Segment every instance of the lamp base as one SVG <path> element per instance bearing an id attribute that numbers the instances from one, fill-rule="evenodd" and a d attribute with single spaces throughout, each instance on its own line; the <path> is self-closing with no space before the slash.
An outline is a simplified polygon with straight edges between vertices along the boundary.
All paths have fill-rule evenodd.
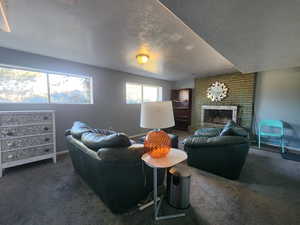
<path id="1" fill-rule="evenodd" d="M 156 130 L 148 132 L 144 142 L 144 147 L 151 157 L 156 158 L 160 158 L 164 157 L 170 152 L 171 146 L 171 140 L 167 133 L 162 130 Z"/>

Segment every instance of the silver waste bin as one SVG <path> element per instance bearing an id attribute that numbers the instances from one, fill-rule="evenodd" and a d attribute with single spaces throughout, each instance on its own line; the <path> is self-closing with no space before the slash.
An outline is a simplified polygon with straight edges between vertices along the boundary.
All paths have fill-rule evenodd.
<path id="1" fill-rule="evenodd" d="M 179 209 L 185 209 L 189 207 L 190 203 L 190 182 L 191 176 L 187 168 L 186 168 L 182 166 L 178 165 L 169 169 L 168 168 L 167 179 L 167 198 L 168 202 L 171 206 L 176 208 Z"/>

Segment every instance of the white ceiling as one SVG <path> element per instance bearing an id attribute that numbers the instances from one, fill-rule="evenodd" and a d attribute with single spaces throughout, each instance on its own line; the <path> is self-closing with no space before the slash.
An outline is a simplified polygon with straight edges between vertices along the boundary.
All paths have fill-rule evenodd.
<path id="1" fill-rule="evenodd" d="M 160 0 L 171 10 L 199 35 L 218 51 L 234 64 L 236 68 L 245 73 L 300 66 L 300 0 Z"/>
<path id="2" fill-rule="evenodd" d="M 155 0 L 122 0 L 118 1 L 112 0 L 8 0 L 8 15 L 12 33 L 0 32 L 0 46 L 24 51 L 73 61 L 97 66 L 110 68 L 146 76 L 169 80 L 179 80 L 196 76 L 206 76 L 236 71 L 232 64 L 186 26 L 165 7 L 159 2 Z M 150 55 L 150 62 L 143 66 L 137 64 L 135 58 L 137 53 L 145 53 Z"/>

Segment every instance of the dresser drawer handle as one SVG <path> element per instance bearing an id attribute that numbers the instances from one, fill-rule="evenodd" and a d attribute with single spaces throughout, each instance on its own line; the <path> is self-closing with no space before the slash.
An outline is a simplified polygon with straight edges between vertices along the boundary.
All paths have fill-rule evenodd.
<path id="1" fill-rule="evenodd" d="M 44 150 L 46 151 L 44 152 L 49 152 L 51 150 L 48 148 Z"/>
<path id="2" fill-rule="evenodd" d="M 48 127 L 44 127 L 44 130 L 47 131 L 50 129 Z"/>
<path id="3" fill-rule="evenodd" d="M 9 136 L 13 136 L 13 132 L 7 132 L 6 135 Z"/>
<path id="4" fill-rule="evenodd" d="M 46 142 L 50 141 L 50 138 L 46 138 L 44 139 L 45 141 Z"/>
<path id="5" fill-rule="evenodd" d="M 14 147 L 15 145 L 15 143 L 13 142 L 7 143 L 7 146 L 10 147 Z"/>
<path id="6" fill-rule="evenodd" d="M 44 116 L 43 118 L 44 120 L 48 120 L 48 116 Z"/>
<path id="7" fill-rule="evenodd" d="M 10 154 L 6 157 L 9 159 L 15 158 L 14 157 L 14 155 L 12 154 Z"/>

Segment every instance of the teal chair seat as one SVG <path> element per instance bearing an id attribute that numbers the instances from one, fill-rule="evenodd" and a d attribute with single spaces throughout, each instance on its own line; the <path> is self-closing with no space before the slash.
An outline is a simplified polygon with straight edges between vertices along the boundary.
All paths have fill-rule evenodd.
<path id="1" fill-rule="evenodd" d="M 285 153 L 284 144 L 284 125 L 282 121 L 278 120 L 261 120 L 259 123 L 259 130 L 258 134 L 259 138 L 259 149 L 261 146 L 261 137 L 277 137 L 280 139 L 281 147 L 281 152 L 284 153 Z M 268 130 L 267 131 L 264 129 L 268 128 Z"/>

